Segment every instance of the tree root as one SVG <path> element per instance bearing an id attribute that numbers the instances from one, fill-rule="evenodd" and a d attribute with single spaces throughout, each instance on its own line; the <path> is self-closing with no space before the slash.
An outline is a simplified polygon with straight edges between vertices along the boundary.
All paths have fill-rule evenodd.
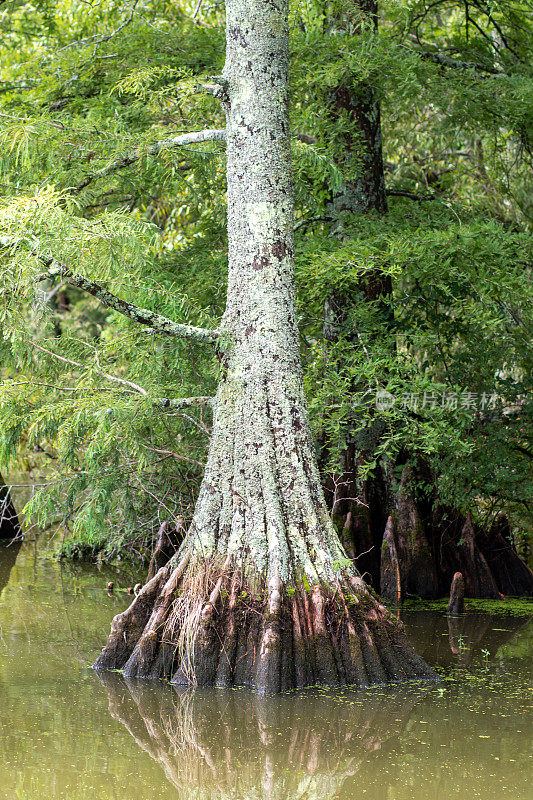
<path id="1" fill-rule="evenodd" d="M 340 686 L 363 686 L 436 676 L 409 644 L 402 627 L 369 592 L 359 578 L 341 578 L 335 591 L 318 584 L 310 587 L 305 580 L 292 587 L 285 587 L 276 576 L 253 592 L 227 558 L 223 564 L 212 562 L 200 566 L 185 559 L 172 572 L 165 566 L 145 586 L 129 608 L 113 620 L 111 634 L 102 654 L 94 665 L 96 669 L 121 669 L 129 677 L 162 678 L 179 685 L 234 687 L 245 686 L 266 694 L 317 685 Z"/>

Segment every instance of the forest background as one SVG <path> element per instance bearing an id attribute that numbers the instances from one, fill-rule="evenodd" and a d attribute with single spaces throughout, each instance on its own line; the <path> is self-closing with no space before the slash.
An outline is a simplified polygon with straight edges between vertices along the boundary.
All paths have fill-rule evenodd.
<path id="1" fill-rule="evenodd" d="M 388 543 L 400 552 L 403 591 L 429 596 L 441 594 L 461 552 L 480 551 L 495 574 L 501 537 L 527 560 L 531 553 L 531 261 L 533 190 L 531 178 L 533 6 L 530 2 L 346 2 L 294 2 L 291 13 L 291 119 L 296 208 L 298 315 L 307 394 L 327 499 L 348 552 L 379 589 Z M 220 361 L 198 344 L 160 336 L 105 305 L 88 284 L 182 324 L 215 328 L 224 306 L 226 271 L 225 167 L 223 106 L 205 88 L 224 66 L 224 4 L 216 2 L 0 2 L 1 327 L 0 454 L 2 469 L 32 471 L 40 485 L 26 509 L 27 519 L 41 527 L 62 523 L 64 556 L 148 557 L 162 521 L 186 529 L 202 474 L 211 421 L 208 399 L 217 383 Z M 85 279 L 77 287 L 64 276 L 67 269 Z M 384 538 L 389 517 L 395 530 Z M 496 578 L 497 590 L 510 591 Z"/>

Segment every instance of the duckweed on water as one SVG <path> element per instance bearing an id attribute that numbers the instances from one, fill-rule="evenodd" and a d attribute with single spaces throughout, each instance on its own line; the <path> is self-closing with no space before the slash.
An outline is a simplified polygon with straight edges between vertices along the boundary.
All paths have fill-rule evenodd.
<path id="1" fill-rule="evenodd" d="M 507 598 L 504 600 L 496 600 L 465 598 L 465 613 L 476 611 L 494 615 L 505 615 L 517 617 L 533 617 L 533 598 Z M 420 598 L 408 598 L 404 603 L 402 607 L 406 610 L 424 610 L 437 611 L 447 613 L 448 597 L 433 601 L 425 601 Z"/>

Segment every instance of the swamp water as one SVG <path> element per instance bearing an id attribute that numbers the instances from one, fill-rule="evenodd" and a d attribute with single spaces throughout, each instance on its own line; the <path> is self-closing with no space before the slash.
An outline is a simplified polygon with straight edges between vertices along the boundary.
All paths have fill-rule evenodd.
<path id="1" fill-rule="evenodd" d="M 440 684 L 410 685 L 359 692 L 316 691 L 273 698 L 259 698 L 245 691 L 179 691 L 164 683 L 128 682 L 116 673 L 96 674 L 89 668 L 106 639 L 112 617 L 127 606 L 131 598 L 122 592 L 110 598 L 105 591 L 108 580 L 125 589 L 134 577 L 105 569 L 62 567 L 48 557 L 44 545 L 26 541 L 19 550 L 0 547 L 0 800 L 132 800 L 173 799 L 260 800 L 448 800 L 533 799 L 533 621 L 473 612 L 449 624 L 445 615 L 437 612 L 405 611 L 402 615 L 414 646 L 444 676 Z"/>

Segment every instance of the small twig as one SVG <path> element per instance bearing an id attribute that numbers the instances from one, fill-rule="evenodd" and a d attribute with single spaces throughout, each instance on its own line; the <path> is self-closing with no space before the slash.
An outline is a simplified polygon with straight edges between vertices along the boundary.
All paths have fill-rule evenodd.
<path id="1" fill-rule="evenodd" d="M 163 150 L 177 148 L 192 144 L 196 144 L 208 141 L 225 141 L 226 133 L 224 129 L 205 129 L 205 130 L 182 134 L 168 140 L 160 140 L 153 143 L 145 150 L 137 149 L 128 154 L 121 156 L 108 166 L 103 168 L 88 176 L 78 186 L 73 189 L 74 193 L 79 193 L 97 178 L 113 173 L 113 172 L 131 165 L 139 160 L 144 156 L 157 156 Z"/>
<path id="2" fill-rule="evenodd" d="M 128 17 L 119 27 L 107 35 L 101 36 L 95 35 L 69 43 L 55 52 L 54 56 L 72 47 L 84 47 L 93 44 L 96 46 L 108 41 L 117 35 L 127 26 L 132 22 L 139 0 L 133 0 L 132 8 Z"/>
<path id="3" fill-rule="evenodd" d="M 98 370 L 93 370 L 102 377 L 108 380 L 128 386 L 144 396 L 147 396 L 147 391 L 140 386 L 130 381 L 116 377 Z M 83 364 L 61 356 L 53 352 L 30 340 L 30 344 L 35 348 L 53 357 L 62 362 L 83 370 L 88 369 Z"/>
<path id="4" fill-rule="evenodd" d="M 405 190 L 395 189 L 386 189 L 385 194 L 392 197 L 396 196 L 408 198 L 418 202 L 430 201 L 436 199 L 436 194 L 419 194 L 411 192 Z"/>

